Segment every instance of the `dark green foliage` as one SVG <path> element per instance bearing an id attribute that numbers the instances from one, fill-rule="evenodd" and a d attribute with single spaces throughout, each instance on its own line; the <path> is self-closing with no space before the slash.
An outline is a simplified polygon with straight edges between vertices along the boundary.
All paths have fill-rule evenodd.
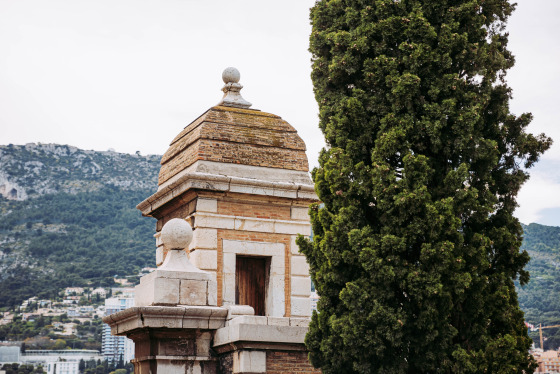
<path id="1" fill-rule="evenodd" d="M 531 260 L 526 268 L 531 274 L 531 279 L 527 285 L 518 288 L 520 306 L 525 311 L 525 320 L 534 325 L 542 324 L 543 326 L 560 325 L 560 227 L 550 227 L 532 223 L 527 226 L 523 226 L 524 231 L 522 248 L 530 254 Z M 560 328 L 544 329 L 542 334 L 546 339 L 544 343 L 544 349 L 557 349 L 560 345 Z M 538 331 L 530 332 L 531 337 L 535 342 L 536 346 L 540 346 L 540 340 Z"/>
<path id="2" fill-rule="evenodd" d="M 85 362 L 80 361 L 79 367 L 80 373 L 89 374 L 128 374 L 134 372 L 132 364 L 128 363 L 125 364 L 121 363 L 109 363 L 108 361 L 98 362 L 94 360 L 89 361 Z"/>
<path id="3" fill-rule="evenodd" d="M 0 146 L 0 185 L 4 186 L 6 177 L 9 186 L 17 186 L 19 200 L 8 200 L 0 195 L 0 307 L 14 307 L 23 300 L 32 296 L 55 299 L 62 288 L 72 286 L 108 287 L 114 285 L 113 276 L 127 276 L 135 282 L 141 268 L 154 265 L 153 220 L 141 217 L 135 206 L 153 193 L 156 188 L 159 156 L 144 156 L 107 152 L 84 151 L 70 146 L 47 144 L 29 144 L 24 146 Z"/>
<path id="4" fill-rule="evenodd" d="M 19 231 L 18 239 L 4 246 L 9 251 L 23 245 L 25 254 L 34 263 L 33 267 L 15 264 L 4 271 L 0 278 L 0 306 L 14 306 L 26 298 L 33 296 L 54 299 L 62 288 L 73 286 L 112 286 L 114 275 L 125 276 L 138 274 L 141 268 L 153 265 L 154 252 L 153 235 L 153 220 L 141 216 L 140 212 L 135 209 L 135 205 L 151 194 L 149 190 L 133 190 L 127 191 L 108 186 L 97 191 L 80 193 L 73 195 L 65 193 L 46 195 L 24 201 L 5 201 L 1 203 L 11 212 L 3 217 L 0 229 L 8 238 L 14 233 Z M 18 227 L 28 222 L 33 222 L 33 229 L 18 231 Z M 45 224 L 47 217 L 49 222 Z"/>
<path id="5" fill-rule="evenodd" d="M 1 370 L 5 370 L 6 374 L 44 374 L 46 373 L 40 365 L 36 368 L 32 365 L 26 365 L 28 364 L 21 365 L 17 363 L 13 363 L 11 364 L 4 364 L 1 366 Z"/>
<path id="6" fill-rule="evenodd" d="M 505 73 L 514 63 L 503 28 L 514 7 L 507 0 L 376 0 L 325 0 L 317 2 L 311 11 L 312 29 L 310 48 L 313 55 L 312 77 L 320 112 L 320 125 L 329 146 L 320 154 L 320 167 L 313 171 L 316 190 L 325 207 L 313 206 L 311 212 L 314 236 L 312 244 L 300 238 L 298 242 L 309 261 L 314 284 L 321 298 L 306 340 L 312 363 L 326 373 L 533 373 L 534 361 L 527 355 L 530 343 L 518 303 L 513 280 L 525 283 L 530 279 L 524 268 L 530 257 L 520 249 L 522 228 L 513 216 L 519 187 L 528 177 L 526 171 L 551 144 L 549 138 L 525 133 L 532 116 L 527 113 L 517 117 L 509 112 L 510 90 L 504 82 Z"/>
<path id="7" fill-rule="evenodd" d="M 101 350 L 101 345 L 103 325 L 102 320 L 97 318 L 92 321 L 77 325 L 77 334 L 69 336 L 62 336 L 56 334 L 52 329 L 52 323 L 56 321 L 65 322 L 70 322 L 65 314 L 56 317 L 44 316 L 39 316 L 35 321 L 22 321 L 20 317 L 16 317 L 13 322 L 0 326 L 0 341 L 24 341 L 21 346 L 22 353 L 27 349 L 63 349 L 67 347 L 74 349 L 90 349 Z M 57 347 L 57 342 L 59 346 L 64 346 L 61 348 Z M 60 341 L 61 336 L 64 340 Z"/>

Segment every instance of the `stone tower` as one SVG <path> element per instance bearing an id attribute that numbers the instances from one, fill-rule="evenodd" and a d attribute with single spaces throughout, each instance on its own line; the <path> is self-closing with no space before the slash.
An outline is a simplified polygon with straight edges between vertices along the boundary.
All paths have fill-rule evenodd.
<path id="1" fill-rule="evenodd" d="M 258 308 L 257 314 L 280 317 L 310 317 L 310 282 L 308 266 L 295 243 L 296 234 L 310 235 L 308 206 L 317 199 L 309 176 L 305 144 L 291 125 L 278 116 L 249 108 L 251 104 L 241 98 L 238 72 L 224 71 L 224 97 L 218 105 L 209 109 L 177 135 L 162 158 L 158 191 L 138 206 L 144 215 L 157 218 L 157 233 L 171 218 L 187 218 L 194 229 L 194 239 L 189 247 L 191 262 L 199 268 L 215 275 L 217 282 L 217 305 L 224 305 L 247 304 L 246 286 L 235 281 L 252 283 L 243 272 L 243 267 L 251 268 L 254 275 L 263 278 L 266 289 L 254 291 L 265 294 L 265 305 L 250 305 Z M 165 250 L 158 239 L 157 264 L 163 263 Z"/>
<path id="2" fill-rule="evenodd" d="M 162 159 L 157 192 L 138 205 L 143 215 L 156 218 L 156 271 L 144 277 L 137 288 L 136 307 L 105 318 L 116 334 L 130 336 L 136 343 L 135 373 L 269 373 L 292 372 L 296 366 L 311 372 L 303 342 L 311 312 L 309 267 L 304 256 L 299 253 L 295 240 L 298 234 L 308 236 L 312 233 L 307 212 L 310 204 L 317 200 L 309 175 L 304 143 L 294 128 L 279 116 L 254 109 L 240 96 L 239 71 L 229 67 L 222 75 L 224 83 L 222 100 L 187 126 L 174 138 Z"/>

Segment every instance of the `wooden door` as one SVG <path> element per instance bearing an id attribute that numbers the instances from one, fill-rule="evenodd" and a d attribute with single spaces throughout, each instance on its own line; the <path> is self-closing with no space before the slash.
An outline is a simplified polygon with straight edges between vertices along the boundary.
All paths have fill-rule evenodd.
<path id="1" fill-rule="evenodd" d="M 235 299 L 237 305 L 248 305 L 253 307 L 255 311 L 255 315 L 265 316 L 266 278 L 266 258 L 258 257 L 248 257 L 238 256 L 236 259 L 236 290 Z"/>

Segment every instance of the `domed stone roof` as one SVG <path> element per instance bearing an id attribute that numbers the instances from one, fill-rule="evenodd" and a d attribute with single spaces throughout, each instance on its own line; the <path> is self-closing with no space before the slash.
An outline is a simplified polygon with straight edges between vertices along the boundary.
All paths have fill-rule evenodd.
<path id="1" fill-rule="evenodd" d="M 279 116 L 250 108 L 252 104 L 248 102 L 239 94 L 242 86 L 239 82 L 240 75 L 236 68 L 227 68 L 222 75 L 225 84 L 222 90 L 224 94 L 222 100 L 188 125 L 173 139 L 168 149 L 162 157 L 157 192 L 140 203 L 137 207 L 144 215 L 158 218 L 158 232 L 165 220 L 172 216 L 194 214 L 194 207 L 185 207 L 185 203 L 192 201 L 199 193 L 218 193 L 251 195 L 256 199 L 270 199 L 269 204 L 276 198 L 293 199 L 304 206 L 317 199 L 310 176 L 305 144 L 293 127 Z"/>
<path id="2" fill-rule="evenodd" d="M 308 172 L 308 161 L 305 153 L 306 147 L 294 128 L 280 117 L 276 115 L 255 110 L 222 105 L 218 105 L 211 108 L 181 131 L 171 143 L 169 148 L 162 157 L 158 183 L 160 186 L 192 165 L 197 161 L 205 161 L 229 164 L 239 164 L 260 167 L 283 169 L 304 172 Z M 258 176 L 245 175 L 249 178 Z"/>

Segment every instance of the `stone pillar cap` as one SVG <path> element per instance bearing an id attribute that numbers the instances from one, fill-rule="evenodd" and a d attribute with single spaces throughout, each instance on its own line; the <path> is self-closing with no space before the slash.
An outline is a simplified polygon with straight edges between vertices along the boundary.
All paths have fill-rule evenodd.
<path id="1" fill-rule="evenodd" d="M 224 92 L 224 96 L 218 105 L 234 107 L 247 109 L 247 108 L 251 107 L 251 103 L 243 99 L 239 91 L 244 87 L 238 83 L 240 79 L 240 73 L 235 67 L 229 67 L 224 70 L 222 74 L 222 78 L 225 84 L 222 90 Z"/>
<path id="2" fill-rule="evenodd" d="M 188 247 L 192 240 L 193 236 L 193 230 L 189 224 L 186 220 L 178 218 L 173 218 L 164 225 L 161 231 L 161 239 L 165 248 L 169 250 L 182 250 Z"/>

